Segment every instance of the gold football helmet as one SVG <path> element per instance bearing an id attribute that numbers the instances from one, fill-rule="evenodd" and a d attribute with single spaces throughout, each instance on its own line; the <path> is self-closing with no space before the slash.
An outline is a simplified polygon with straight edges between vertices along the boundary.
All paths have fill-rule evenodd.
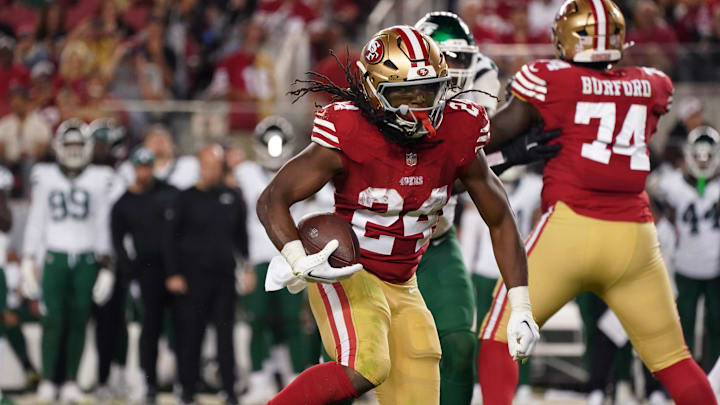
<path id="1" fill-rule="evenodd" d="M 556 51 L 557 56 L 561 59 L 577 62 L 615 62 L 621 60 L 624 47 L 626 28 L 625 20 L 618 6 L 611 0 L 566 0 L 562 5 L 557 13 L 552 26 L 552 38 Z"/>
<path id="2" fill-rule="evenodd" d="M 381 30 L 364 46 L 361 57 L 357 64 L 362 76 L 363 87 L 371 105 L 375 108 L 395 113 L 396 119 L 387 125 L 392 125 L 414 137 L 418 137 L 428 134 L 430 138 L 441 121 L 444 104 L 443 99 L 450 80 L 447 64 L 443 55 L 433 40 L 412 26 L 400 25 Z"/>

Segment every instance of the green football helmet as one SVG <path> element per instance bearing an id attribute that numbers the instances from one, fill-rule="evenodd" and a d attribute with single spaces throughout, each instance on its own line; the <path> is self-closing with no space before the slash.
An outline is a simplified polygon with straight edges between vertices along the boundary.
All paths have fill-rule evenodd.
<path id="1" fill-rule="evenodd" d="M 450 12 L 437 11 L 428 13 L 416 23 L 415 28 L 429 36 L 436 42 L 443 53 L 447 62 L 452 82 L 452 87 L 448 92 L 448 97 L 458 92 L 471 89 L 478 69 L 477 64 L 479 49 L 466 23 L 455 14 Z"/>

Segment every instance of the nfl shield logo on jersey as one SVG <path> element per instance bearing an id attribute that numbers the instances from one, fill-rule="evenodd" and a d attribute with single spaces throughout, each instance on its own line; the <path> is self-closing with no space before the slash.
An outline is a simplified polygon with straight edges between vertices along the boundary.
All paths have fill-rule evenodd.
<path id="1" fill-rule="evenodd" d="M 409 166 L 415 166 L 417 163 L 417 154 L 415 153 L 406 153 L 406 164 Z"/>

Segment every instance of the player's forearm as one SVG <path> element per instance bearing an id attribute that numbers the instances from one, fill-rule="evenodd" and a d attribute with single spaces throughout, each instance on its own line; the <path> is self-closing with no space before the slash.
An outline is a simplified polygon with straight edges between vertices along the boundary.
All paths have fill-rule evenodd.
<path id="1" fill-rule="evenodd" d="M 497 226 L 490 226 L 490 232 L 494 254 L 501 274 L 508 290 L 517 286 L 526 286 L 528 283 L 527 264 L 527 260 L 524 247 L 513 218 L 510 214 Z"/>
<path id="2" fill-rule="evenodd" d="M 257 203 L 256 210 L 258 217 L 270 239 L 278 250 L 282 250 L 283 246 L 288 242 L 299 239 L 298 231 L 289 210 L 291 203 L 272 184 L 263 191 Z"/>

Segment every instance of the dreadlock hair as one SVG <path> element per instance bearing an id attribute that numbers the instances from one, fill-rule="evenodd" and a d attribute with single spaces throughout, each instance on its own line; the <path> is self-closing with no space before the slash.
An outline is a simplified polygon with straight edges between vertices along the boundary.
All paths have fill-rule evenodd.
<path id="1" fill-rule="evenodd" d="M 349 87 L 344 89 L 339 87 L 326 76 L 312 71 L 307 72 L 308 80 L 296 79 L 291 86 L 302 85 L 307 85 L 287 92 L 294 97 L 293 103 L 310 93 L 326 92 L 332 95 L 332 101 L 350 101 L 358 108 L 364 118 L 377 127 L 389 143 L 412 149 L 426 149 L 442 142 L 442 140 L 429 141 L 426 137 L 413 137 L 414 133 L 388 123 L 395 119 L 395 113 L 375 108 L 370 104 L 369 99 L 362 85 L 362 80 L 357 72 L 352 72 L 349 51 L 346 47 L 346 58 L 345 63 L 341 62 L 335 53 L 330 49 L 330 53 L 343 71 Z M 497 99 L 495 95 L 479 90 L 464 90 L 444 101 L 450 101 L 465 93 L 474 92 L 480 92 Z"/>

